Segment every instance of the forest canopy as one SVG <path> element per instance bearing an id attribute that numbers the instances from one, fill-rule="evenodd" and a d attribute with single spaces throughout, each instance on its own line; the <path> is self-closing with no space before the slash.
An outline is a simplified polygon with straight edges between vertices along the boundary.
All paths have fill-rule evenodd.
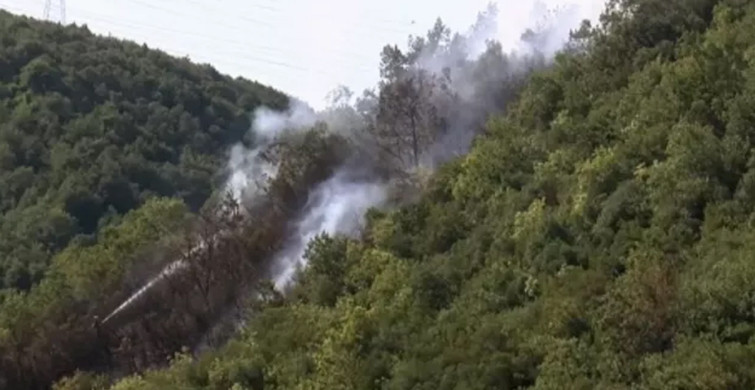
<path id="1" fill-rule="evenodd" d="M 197 359 L 180 355 L 169 369 L 154 370 L 121 380 L 113 389 L 216 388 L 259 389 L 594 389 L 747 389 L 755 387 L 755 302 L 751 299 L 755 264 L 752 245 L 755 194 L 754 117 L 755 93 L 755 6 L 752 2 L 701 0 L 612 0 L 601 24 L 578 31 L 568 50 L 558 55 L 553 66 L 534 75 L 508 113 L 492 118 L 468 155 L 439 169 L 418 203 L 389 212 L 372 212 L 365 240 L 323 236 L 312 242 L 308 254 L 311 264 L 301 275 L 294 293 L 254 313 L 242 334 L 224 348 Z M 67 386 L 95 379 L 81 373 L 65 382 Z"/>
<path id="2" fill-rule="evenodd" d="M 59 207 L 34 214 L 51 241 L 68 248 L 56 255 L 47 277 L 29 292 L 6 290 L 0 297 L 0 380 L 42 389 L 59 376 L 54 389 L 255 389 L 750 389 L 755 387 L 755 249 L 752 238 L 755 233 L 755 55 L 755 3 L 736 0 L 610 0 L 598 26 L 584 25 L 548 67 L 534 72 L 487 123 L 468 154 L 441 165 L 425 185 L 418 200 L 392 210 L 370 210 L 362 237 L 321 235 L 311 241 L 305 254 L 309 261 L 286 296 L 261 289 L 238 334 L 222 347 L 198 354 L 176 353 L 166 368 L 154 363 L 124 371 L 107 370 L 108 357 L 91 360 L 101 352 L 88 325 L 92 302 L 121 292 L 119 278 L 138 253 L 166 247 L 210 192 L 220 151 L 206 150 L 205 191 L 194 199 L 190 180 L 166 193 L 134 181 L 143 192 L 121 210 L 103 212 L 92 225 L 84 223 L 93 203 L 102 210 L 110 191 L 97 192 L 96 200 L 66 202 L 68 173 L 55 182 L 51 173 L 25 180 L 45 189 L 19 195 L 7 210 L 40 207 Z M 161 127 L 164 115 L 151 121 L 124 105 L 116 110 L 93 107 L 85 116 L 127 112 L 136 125 L 169 138 L 131 137 L 146 167 L 183 167 L 185 152 L 207 145 L 205 137 L 219 136 L 217 149 L 242 137 L 219 107 L 209 110 L 227 121 L 218 134 L 202 121 L 178 140 L 168 137 L 178 126 Z M 62 31 L 114 46 L 112 56 L 135 50 L 152 70 L 184 66 L 203 76 L 182 85 L 189 90 L 217 78 L 234 93 L 207 87 L 202 113 L 223 95 L 241 122 L 245 87 L 283 107 L 286 99 L 248 82 L 228 80 L 210 71 L 130 44 L 93 37 L 79 29 L 55 27 L 4 15 L 6 25 L 23 30 Z M 341 161 L 342 139 L 308 131 L 281 159 L 288 175 L 272 183 L 273 194 L 292 205 L 306 203 L 306 189 Z M 26 96 L 53 96 L 55 91 L 73 103 L 77 88 L 65 90 L 59 66 L 45 65 L 16 67 L 3 111 L 13 120 Z M 287 209 L 270 207 L 268 217 L 251 222 L 239 239 L 244 250 L 223 252 L 243 257 L 271 251 L 265 244 L 278 236 Z M 93 144 L 120 140 L 117 125 L 98 116 L 98 121 L 74 120 L 76 131 L 54 125 L 45 129 L 66 144 L 74 133 L 91 143 L 69 150 L 90 153 Z M 422 112 L 422 126 L 406 126 L 409 117 L 390 116 L 370 129 L 377 133 L 397 131 L 409 166 L 418 164 L 418 148 L 406 148 L 406 140 L 432 129 L 430 116 Z M 151 335 L 165 336 L 195 326 L 195 319 L 176 316 Z M 418 80 L 401 70 L 377 101 Z M 55 171 L 39 153 L 23 157 L 30 173 Z M 133 361 L 151 363 L 165 355 L 134 347 Z M 113 176 L 81 173 L 83 189 Z M 66 167 L 105 168 L 80 158 Z M 22 234 L 29 242 L 29 252 L 53 253 Z M 0 161 L 21 161 L 11 146 Z M 50 227 L 53 216 L 72 231 Z M 125 170 L 131 160 L 119 161 L 114 167 Z M 130 100 L 108 96 L 109 105 Z M 19 138 L 34 145 L 39 136 Z M 89 364 L 72 368 L 82 356 Z M 46 77 L 26 77 L 37 69 Z M 160 93 L 158 107 L 169 107 Z M 99 232 L 97 243 L 85 236 Z M 95 87 L 85 100 L 96 99 Z"/>
<path id="3" fill-rule="evenodd" d="M 73 240 L 92 243 L 100 230 L 153 197 L 179 197 L 196 212 L 222 182 L 222 170 L 230 145 L 239 142 L 249 130 L 252 110 L 261 105 L 282 110 L 288 103 L 288 98 L 278 91 L 251 81 L 223 76 L 209 65 L 198 65 L 131 42 L 93 35 L 84 27 L 55 25 L 12 15 L 0 10 L 0 288 L 27 289 L 40 280 L 47 269 L 51 256 L 63 249 Z"/>

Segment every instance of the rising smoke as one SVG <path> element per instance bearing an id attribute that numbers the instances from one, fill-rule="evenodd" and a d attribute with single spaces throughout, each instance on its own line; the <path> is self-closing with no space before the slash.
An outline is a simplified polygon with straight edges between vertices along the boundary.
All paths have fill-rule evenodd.
<path id="1" fill-rule="evenodd" d="M 310 240 L 319 234 L 355 236 L 364 225 L 364 214 L 372 207 L 382 204 L 388 198 L 384 183 L 368 181 L 357 181 L 349 175 L 348 169 L 342 169 L 329 179 L 315 188 L 305 209 L 304 217 L 297 223 L 294 231 L 283 250 L 276 256 L 272 263 L 271 275 L 277 289 L 284 290 L 293 279 L 296 272 L 305 265 L 303 255 Z"/>
<path id="2" fill-rule="evenodd" d="M 240 261 L 225 264 L 230 275 L 243 274 L 242 278 L 226 278 L 214 283 L 219 297 L 198 310 L 188 306 L 187 314 L 202 314 L 202 324 L 186 327 L 184 338 L 200 336 L 199 349 L 227 336 L 226 327 L 237 328 L 244 319 L 238 306 L 229 307 L 222 294 L 229 293 L 235 297 L 254 297 L 258 276 L 273 280 L 276 290 L 284 292 L 296 280 L 297 272 L 308 264 L 305 254 L 309 242 L 320 233 L 358 237 L 364 225 L 366 211 L 374 207 L 392 207 L 397 201 L 406 201 L 418 186 L 405 184 L 407 180 L 416 182 L 439 165 L 467 152 L 474 137 L 480 133 L 487 118 L 503 111 L 516 96 L 530 72 L 548 64 L 557 50 L 564 45 L 572 28 L 576 28 L 585 17 L 594 19 L 596 5 L 603 0 L 590 0 L 586 5 L 570 4 L 556 8 L 545 7 L 545 2 L 536 2 L 532 13 L 530 29 L 519 36 L 514 49 L 507 52 L 501 43 L 501 21 L 508 17 L 506 11 L 491 7 L 481 13 L 477 21 L 466 33 L 453 35 L 439 23 L 426 37 L 412 39 L 407 51 L 394 50 L 401 68 L 400 77 L 383 79 L 376 88 L 357 99 L 345 88 L 338 89 L 330 108 L 317 113 L 301 101 L 292 100 L 287 111 L 279 112 L 263 107 L 253 112 L 253 125 L 246 143 L 231 148 L 227 167 L 229 175 L 225 190 L 250 210 L 272 206 L 267 202 L 269 186 L 280 170 L 283 178 L 287 171 L 279 166 L 282 160 L 270 157 L 272 151 L 290 135 L 297 135 L 324 124 L 328 131 L 347 140 L 352 153 L 342 164 L 340 159 L 313 159 L 329 166 L 322 175 L 312 175 L 306 181 L 305 202 L 300 202 L 297 194 L 295 212 L 273 213 L 259 229 L 276 233 L 264 236 L 268 245 L 254 261 L 263 271 L 246 279 L 247 274 L 239 270 Z M 395 169 L 385 153 L 377 147 L 375 129 L 383 126 L 386 112 L 396 108 L 393 95 L 383 96 L 384 91 L 401 92 L 401 88 L 390 90 L 391 83 L 401 83 L 403 77 L 427 77 L 429 90 L 416 95 L 425 100 L 418 103 L 439 117 L 437 128 L 422 129 L 433 133 L 412 166 Z M 141 313 L 138 303 L 161 285 L 190 272 L 195 264 L 190 262 L 192 255 L 223 241 L 226 230 L 217 230 L 166 266 L 126 299 L 100 323 L 116 327 L 130 320 L 130 312 Z M 221 259 L 210 256 L 205 275 L 210 275 Z M 178 294 L 167 306 L 183 298 Z M 187 287 L 189 282 L 172 286 Z"/>
<path id="3" fill-rule="evenodd" d="M 562 4 L 558 7 L 548 7 L 544 1 L 535 1 L 530 15 L 531 27 L 519 36 L 513 51 L 505 54 L 501 40 L 501 21 L 506 21 L 507 13 L 492 6 L 480 14 L 475 24 L 464 34 L 453 35 L 439 23 L 424 39 L 413 38 L 410 49 L 401 55 L 413 58 L 404 65 L 407 69 L 406 75 L 429 75 L 442 82 L 434 83 L 425 103 L 440 114 L 443 125 L 422 152 L 417 166 L 407 168 L 396 177 L 396 170 L 380 170 L 385 155 L 375 148 L 375 140 L 369 130 L 379 125 L 383 100 L 379 90 L 387 85 L 382 80 L 375 91 L 368 91 L 355 102 L 351 92 L 342 87 L 337 90 L 330 108 L 318 113 L 301 101 L 292 100 L 287 111 L 279 112 L 263 106 L 254 111 L 250 145 L 238 144 L 231 149 L 228 164 L 229 178 L 226 184 L 226 191 L 243 204 L 252 205 L 263 200 L 267 186 L 278 172 L 278 165 L 266 156 L 270 148 L 287 135 L 304 132 L 319 123 L 326 123 L 328 131 L 346 137 L 355 151 L 343 166 L 336 168 L 332 176 L 311 189 L 308 200 L 297 218 L 289 223 L 288 235 L 281 250 L 272 257 L 266 276 L 274 282 L 277 289 L 284 290 L 294 278 L 297 271 L 306 265 L 305 250 L 310 240 L 320 233 L 356 236 L 364 224 L 364 214 L 369 208 L 387 206 L 394 194 L 408 188 L 397 185 L 408 173 L 415 176 L 420 172 L 432 172 L 438 165 L 467 152 L 472 140 L 481 130 L 487 118 L 504 110 L 508 103 L 515 98 L 527 75 L 533 70 L 543 67 L 567 41 L 571 30 L 578 27 L 584 19 L 595 19 L 604 0 L 590 0 L 586 2 Z M 168 265 L 111 313 L 105 322 L 139 299 L 154 285 L 186 268 L 181 259 Z"/>
<path id="4" fill-rule="evenodd" d="M 434 32 L 443 36 L 434 44 L 423 47 L 410 65 L 414 70 L 428 73 L 444 80 L 432 95 L 430 103 L 443 117 L 444 128 L 424 151 L 420 163 L 421 167 L 432 171 L 437 165 L 465 153 L 489 116 L 503 111 L 507 103 L 514 99 L 528 73 L 545 65 L 568 40 L 570 31 L 578 27 L 584 19 L 595 19 L 603 5 L 603 0 L 575 3 L 562 2 L 558 7 L 549 7 L 545 1 L 536 1 L 531 10 L 529 30 L 522 31 L 512 52 L 506 54 L 501 44 L 501 20 L 506 24 L 507 13 L 492 5 L 479 15 L 477 22 L 464 34 L 449 35 L 443 28 Z M 354 235 L 364 223 L 363 217 L 368 208 L 385 206 L 394 181 L 364 175 L 366 165 L 380 164 L 375 157 L 380 155 L 371 147 L 368 127 L 379 120 L 380 100 L 379 91 L 368 92 L 355 103 L 347 90 L 341 89 L 340 100 L 323 112 L 317 113 L 297 101 L 286 112 L 276 112 L 263 107 L 255 112 L 252 131 L 255 143 L 253 148 L 234 146 L 229 163 L 231 173 L 228 187 L 238 199 L 246 199 L 259 193 L 263 183 L 275 174 L 275 168 L 261 158 L 263 150 L 284 132 L 306 130 L 319 121 L 327 123 L 330 131 L 349 137 L 364 158 L 350 160 L 329 179 L 315 187 L 310 194 L 310 198 L 298 220 L 293 222 L 286 244 L 273 259 L 269 275 L 279 289 L 284 289 L 293 278 L 297 270 L 306 265 L 304 254 L 308 242 L 319 233 Z M 433 40 L 429 35 L 425 42 Z"/>
<path id="5" fill-rule="evenodd" d="M 264 154 L 275 140 L 289 132 L 297 132 L 313 127 L 319 118 L 313 109 L 303 102 L 292 99 L 288 109 L 283 112 L 275 111 L 263 106 L 256 109 L 253 115 L 253 125 L 251 130 L 252 140 L 252 146 L 248 147 L 242 144 L 237 144 L 231 149 L 228 164 L 230 175 L 225 189 L 230 192 L 235 199 L 243 199 L 251 202 L 262 195 L 267 182 L 277 174 L 277 167 L 266 158 Z"/>

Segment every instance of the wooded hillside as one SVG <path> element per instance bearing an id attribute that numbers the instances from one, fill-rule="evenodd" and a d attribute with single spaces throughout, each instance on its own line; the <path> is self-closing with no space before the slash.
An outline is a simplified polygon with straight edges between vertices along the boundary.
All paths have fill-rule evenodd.
<path id="1" fill-rule="evenodd" d="M 240 141 L 250 126 L 250 115 L 255 107 L 263 104 L 278 109 L 285 107 L 288 100 L 283 94 L 254 82 L 221 75 L 210 66 L 200 66 L 133 43 L 92 35 L 87 29 L 74 26 L 63 27 L 15 16 L 0 10 L 0 288 L 27 289 L 43 277 L 52 255 L 65 248 L 73 238 L 83 243 L 93 241 L 102 227 L 115 222 L 124 214 L 156 196 L 179 197 L 194 211 L 198 210 L 222 181 L 222 172 L 230 145 Z"/>
<path id="2" fill-rule="evenodd" d="M 286 100 L 270 90 L 245 82 L 228 80 L 209 71 L 130 44 L 95 37 L 77 28 L 65 28 L 73 47 L 83 42 L 115 48 L 104 68 L 135 62 L 160 75 L 150 83 L 135 77 L 104 79 L 102 104 L 96 86 L 72 88 L 84 68 L 67 64 L 20 66 L 7 78 L 0 141 L 28 142 L 29 148 L 0 147 L 0 164 L 13 163 L 0 177 L 28 184 L 19 195 L 3 195 L 3 230 L 8 218 L 23 218 L 0 232 L 0 250 L 26 250 L 29 277 L 5 279 L 16 288 L 31 285 L 57 248 L 68 247 L 54 257 L 47 276 L 27 293 L 13 289 L 0 293 L 0 388 L 45 388 L 57 378 L 56 390 L 217 389 L 748 389 L 755 387 L 755 154 L 755 3 L 738 0 L 611 0 L 599 26 L 584 26 L 552 64 L 528 77 L 523 90 L 505 94 L 505 112 L 490 119 L 469 154 L 445 164 L 433 175 L 417 202 L 389 211 L 370 211 L 363 237 L 356 239 L 322 235 L 307 250 L 309 264 L 286 297 L 260 287 L 242 331 L 223 347 L 197 355 L 178 353 L 166 368 L 159 365 L 186 340 L 194 341 L 207 317 L 179 308 L 149 308 L 139 323 L 124 325 L 118 345 L 90 328 L 92 315 L 129 295 L 123 284 L 136 264 L 157 257 L 171 258 L 185 230 L 200 223 L 186 211 L 198 209 L 212 190 L 222 148 L 241 137 L 245 112 L 261 102 L 280 107 Z M 307 191 L 345 159 L 342 138 L 310 131 L 281 151 L 282 172 L 271 184 L 271 198 L 286 207 L 264 207 L 270 213 L 252 221 L 214 260 L 228 254 L 252 264 L 275 250 L 269 246 L 285 234 L 285 222 L 307 198 Z M 40 37 L 56 27 L 0 14 L 2 26 Z M 378 133 L 432 129 L 434 119 L 415 128 L 390 115 L 371 128 Z M 391 109 L 391 96 L 405 84 L 385 83 L 376 101 Z M 164 69 L 184 70 L 174 89 L 162 87 Z M 65 47 L 65 34 L 51 34 L 36 46 Z M 404 53 L 397 52 L 384 63 L 404 69 Z M 405 165 L 419 165 L 418 148 L 409 148 Z M 73 49 L 66 63 L 76 64 L 89 54 Z M 86 113 L 69 118 L 55 113 L 54 108 Z M 24 167 L 42 178 L 23 181 Z M 97 145 L 123 145 L 90 155 Z M 57 48 L 39 61 L 54 64 Z M 183 198 L 147 200 L 152 193 Z M 184 114 L 195 118 L 181 131 Z M 17 258 L 0 251 L 0 261 Z M 140 167 L 132 179 L 131 162 Z M 137 124 L 119 128 L 119 120 Z M 24 120 L 41 124 L 23 128 Z"/>
<path id="3" fill-rule="evenodd" d="M 520 388 L 553 389 L 749 389 L 755 387 L 754 247 L 755 159 L 751 150 L 755 141 L 755 4 L 732 0 L 614 0 L 598 28 L 581 30 L 570 51 L 559 56 L 554 66 L 534 76 L 509 114 L 492 119 L 470 154 L 442 168 L 419 203 L 388 213 L 373 213 L 365 241 L 323 236 L 310 247 L 310 263 L 293 295 L 254 313 L 244 333 L 227 347 L 195 361 L 181 355 L 171 367 L 122 380 L 115 389 L 509 389 Z M 96 388 L 96 378 L 80 375 L 59 385 L 61 390 L 88 383 Z"/>

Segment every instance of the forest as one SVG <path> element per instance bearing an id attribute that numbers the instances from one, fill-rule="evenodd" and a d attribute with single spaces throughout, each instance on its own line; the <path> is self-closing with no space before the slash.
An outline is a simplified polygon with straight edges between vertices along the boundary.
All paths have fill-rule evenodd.
<path id="1" fill-rule="evenodd" d="M 610 0 L 598 24 L 575 29 L 568 45 L 548 63 L 535 57 L 521 73 L 495 74 L 509 59 L 492 44 L 478 62 L 435 73 L 422 71 L 422 59 L 456 47 L 441 24 L 406 49 L 385 47 L 378 89 L 331 112 L 347 112 L 339 126 L 359 128 L 379 143 L 365 155 L 363 138 L 335 130 L 328 119 L 307 131 L 287 134 L 267 157 L 279 167 L 263 197 L 250 206 L 221 196 L 223 154 L 230 144 L 245 141 L 250 119 L 244 114 L 260 104 L 283 108 L 289 101 L 273 90 L 126 43 L 94 37 L 80 27 L 58 27 L 0 13 L 0 27 L 32 34 L 26 43 L 9 42 L 3 33 L 0 58 L 13 66 L 3 79 L 0 143 L 2 224 L 6 288 L 0 296 L 0 387 L 67 390 L 194 389 L 750 389 L 755 387 L 755 250 L 752 238 L 755 228 L 755 3 L 739 0 Z M 307 264 L 284 294 L 258 276 L 266 258 L 279 248 L 291 221 L 307 206 L 310 190 L 354 159 L 372 155 L 370 174 L 393 177 L 402 171 L 398 194 L 408 180 L 419 193 L 370 210 L 359 236 L 320 234 L 307 245 Z M 182 255 L 191 271 L 174 281 L 134 320 L 104 338 L 91 325 L 93 316 L 127 296 L 133 283 L 198 240 L 214 250 Z M 145 73 L 166 72 L 175 78 L 174 94 L 112 74 L 98 94 L 92 84 L 73 84 L 86 56 L 64 57 L 66 43 L 48 47 L 39 43 L 44 34 L 113 53 L 98 70 L 135 67 Z M 498 107 L 481 110 L 487 118 L 460 121 L 462 127 L 477 126 L 468 153 L 438 156 L 432 147 L 457 127 L 447 107 L 479 108 L 478 100 L 436 93 L 452 90 L 459 70 L 485 76 L 481 96 Z M 240 327 L 200 353 L 194 347 L 223 309 L 234 306 L 244 317 Z M 127 203 L 118 203 L 107 190 L 107 165 L 133 190 Z M 81 163 L 97 142 L 123 145 L 111 148 L 110 165 Z M 40 78 L 29 77 L 31 63 L 46 62 Z M 131 161 L 152 176 L 128 176 Z M 434 173 L 419 180 L 417 166 L 433 165 Z M 69 145 L 64 153 L 53 153 L 59 144 Z M 124 140 L 119 131 L 139 131 Z M 198 175 L 194 159 L 206 162 Z M 38 53 L 34 61 L 17 53 Z M 99 54 L 86 61 L 105 61 Z M 120 56 L 134 50 L 141 56 Z"/>
<path id="2" fill-rule="evenodd" d="M 83 28 L 42 23 L 0 12 L 0 288 L 27 290 L 42 279 L 52 257 L 72 242 L 86 243 L 96 239 L 96 232 L 155 197 L 178 197 L 193 211 L 198 211 L 216 187 L 228 147 L 241 140 L 250 125 L 249 112 L 259 105 L 282 108 L 289 99 L 278 91 L 247 80 L 234 80 L 207 66 L 200 66 L 133 43 L 95 36 Z"/>

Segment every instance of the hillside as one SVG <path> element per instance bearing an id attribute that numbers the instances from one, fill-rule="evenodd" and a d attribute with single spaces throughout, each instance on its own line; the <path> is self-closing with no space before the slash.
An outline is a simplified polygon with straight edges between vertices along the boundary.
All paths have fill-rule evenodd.
<path id="1" fill-rule="evenodd" d="M 555 59 L 507 56 L 494 43 L 475 61 L 468 60 L 465 37 L 453 36 L 440 22 L 424 37 L 412 39 L 406 52 L 392 45 L 383 49 L 379 87 L 356 102 L 335 106 L 315 125 L 293 130 L 250 152 L 276 168 L 259 197 L 207 202 L 222 176 L 229 146 L 239 140 L 258 141 L 260 129 L 246 117 L 259 103 L 282 109 L 288 99 L 265 87 L 221 76 L 210 70 L 129 43 L 95 37 L 79 27 L 62 28 L 0 13 L 0 27 L 38 38 L 17 45 L 18 33 L 0 35 L 0 61 L 43 52 L 48 56 L 19 66 L 2 81 L 1 137 L 0 164 L 13 163 L 0 177 L 24 185 L 2 186 L 4 206 L 0 234 L 0 262 L 8 258 L 7 289 L 0 291 L 0 389 L 112 390 L 161 389 L 748 389 L 755 388 L 755 248 L 750 248 L 755 230 L 755 3 L 736 0 L 611 0 L 598 26 L 584 25 Z M 264 280 L 269 263 L 290 249 L 290 238 L 303 239 L 301 225 L 321 207 L 320 188 L 331 183 L 382 185 L 399 202 L 375 202 L 356 235 L 322 234 L 310 242 L 305 253 L 308 263 L 282 294 Z M 176 258 L 188 268 L 124 311 L 116 309 Z M 217 324 L 241 327 L 219 337 L 221 346 L 205 342 Z M 84 74 L 81 60 L 100 64 Z M 241 321 L 223 318 L 246 311 Z M 359 185 L 341 187 L 361 195 Z M 118 313 L 113 323 L 98 319 Z M 475 138 L 484 117 L 484 132 Z M 435 170 L 426 180 L 423 169 Z"/>
<path id="2" fill-rule="evenodd" d="M 101 372 L 115 378 L 162 366 L 176 352 L 227 340 L 222 321 L 245 305 L 251 291 L 257 290 L 270 257 L 287 237 L 289 225 L 308 200 L 309 189 L 332 175 L 334 168 L 350 155 L 342 137 L 325 132 L 320 125 L 276 135 L 274 142 L 249 130 L 258 119 L 295 106 L 306 111 L 307 107 L 270 88 L 242 79 L 232 79 L 205 65 L 197 65 L 136 44 L 93 35 L 83 27 L 55 25 L 0 12 L 0 162 L 0 322 L 0 389 L 48 389 L 58 380 L 77 371 Z M 255 163 L 275 171 L 274 178 L 253 177 L 242 199 L 226 197 L 230 175 Z M 140 300 L 129 300 L 156 275 L 171 267 L 186 270 L 154 288 Z M 241 167 L 233 167 L 234 153 L 241 154 Z M 135 302 L 124 310 L 120 308 L 123 302 Z"/>
<path id="3" fill-rule="evenodd" d="M 225 347 L 196 360 L 180 355 L 169 369 L 154 370 L 119 381 L 113 389 L 487 389 L 491 388 L 584 389 L 747 389 L 755 387 L 755 362 L 753 221 L 755 202 L 755 162 L 753 158 L 755 86 L 755 5 L 748 1 L 615 0 L 596 29 L 583 29 L 550 69 L 536 73 L 508 113 L 492 118 L 468 155 L 446 165 L 435 175 L 418 203 L 390 212 L 372 212 L 364 240 L 321 236 L 308 250 L 310 264 L 290 296 L 270 300 L 254 313 L 242 334 Z M 83 374 L 60 383 L 58 389 L 106 388 L 103 379 Z"/>
<path id="4" fill-rule="evenodd" d="M 93 35 L 85 28 L 70 26 L 63 28 L 0 11 L 0 289 L 28 289 L 41 280 L 53 256 L 73 241 L 91 244 L 103 227 L 117 222 L 121 216 L 154 197 L 179 197 L 193 211 L 197 211 L 221 183 L 229 147 L 240 141 L 250 126 L 250 113 L 259 105 L 284 108 L 288 99 L 281 93 L 257 83 L 221 75 L 209 66 L 197 65 L 133 43 Z"/>

